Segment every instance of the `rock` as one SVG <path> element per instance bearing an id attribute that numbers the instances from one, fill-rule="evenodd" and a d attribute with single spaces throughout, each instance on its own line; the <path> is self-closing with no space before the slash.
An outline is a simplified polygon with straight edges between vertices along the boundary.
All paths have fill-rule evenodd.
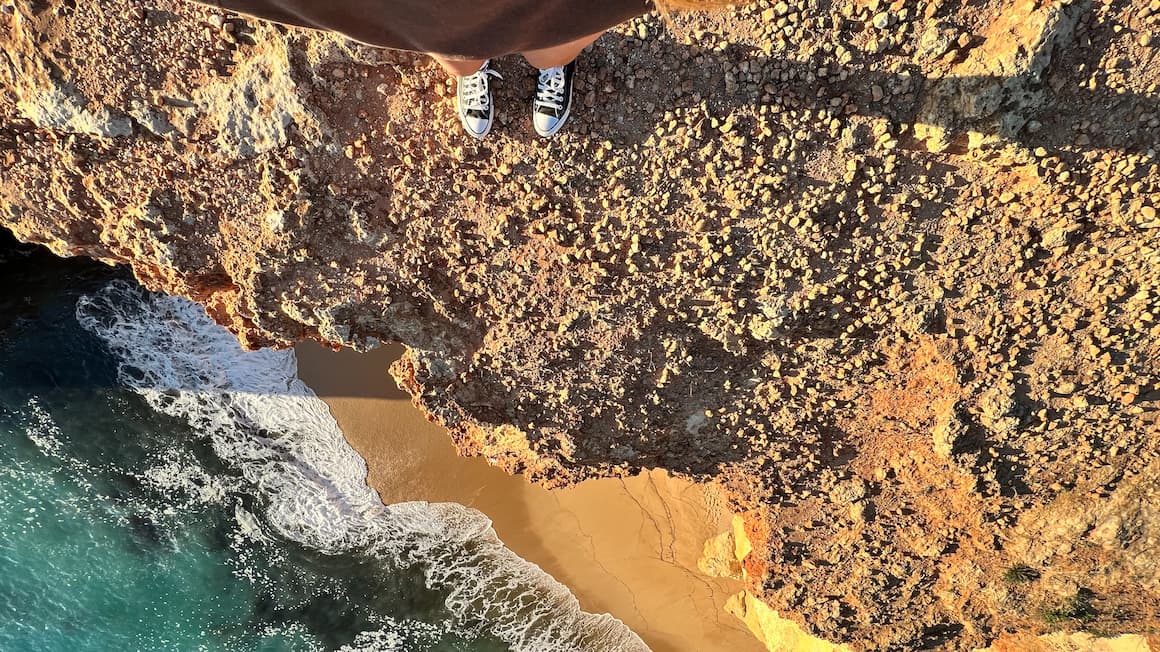
<path id="1" fill-rule="evenodd" d="M 1068 238 L 1069 234 L 1076 230 L 1077 226 L 1065 223 L 1057 223 L 1044 230 L 1040 239 L 1040 244 L 1044 249 L 1053 250 L 1065 247 L 1068 243 Z"/>
<path id="2" fill-rule="evenodd" d="M 936 22 L 927 26 L 920 35 L 916 46 L 915 59 L 924 62 L 936 59 L 947 53 L 951 47 L 954 32 L 941 22 Z"/>
<path id="3" fill-rule="evenodd" d="M 132 128 L 130 120 L 106 107 L 90 109 L 87 102 L 70 87 L 62 83 L 54 83 L 52 86 L 24 92 L 18 106 L 22 115 L 40 127 L 68 132 L 86 134 L 104 138 L 110 138 L 128 136 L 132 134 Z"/>
<path id="4" fill-rule="evenodd" d="M 777 336 L 777 331 L 771 321 L 757 317 L 750 320 L 749 327 L 751 336 L 758 340 L 765 341 L 773 341 Z"/>
<path id="5" fill-rule="evenodd" d="M 125 137 L 133 134 L 132 123 L 125 114 L 82 96 L 72 84 L 59 78 L 55 65 L 36 49 L 30 48 L 31 54 L 5 56 L 0 62 L 0 79 L 17 93 L 16 107 L 21 115 L 39 127 L 70 133 L 85 134 L 103 138 Z M 32 39 L 32 34 L 21 31 L 16 33 Z"/>
<path id="6" fill-rule="evenodd" d="M 837 504 L 846 504 L 858 502 L 866 496 L 867 490 L 865 483 L 861 480 L 856 478 L 851 480 L 842 482 L 836 485 L 829 493 L 829 497 L 831 501 Z"/>
<path id="7" fill-rule="evenodd" d="M 285 213 L 282 211 L 273 211 L 267 214 L 265 222 L 268 229 L 275 233 L 282 233 L 285 229 Z"/>
<path id="8" fill-rule="evenodd" d="M 1149 205 L 1145 205 L 1141 207 L 1139 212 L 1140 218 L 1138 225 L 1143 228 L 1156 228 L 1160 227 L 1160 220 L 1158 220 L 1158 210 L 1154 207 Z"/>
<path id="9" fill-rule="evenodd" d="M 143 128 L 156 136 L 164 138 L 175 132 L 176 130 L 167 117 L 159 111 L 140 102 L 134 102 L 129 111 L 129 115 L 133 117 Z"/>
<path id="10" fill-rule="evenodd" d="M 1066 559 L 1070 547 L 1077 544 L 1103 551 L 1116 551 L 1111 558 L 1116 561 L 1101 564 L 1097 591 L 1103 586 L 1114 586 L 1119 582 L 1134 581 L 1152 591 L 1160 589 L 1160 573 L 1153 561 L 1160 553 L 1160 510 L 1153 496 L 1160 495 L 1160 464 L 1154 462 L 1145 470 L 1126 481 L 1109 496 L 1093 496 L 1086 498 L 1065 495 L 1046 505 L 1022 516 L 1011 550 L 1030 563 L 1043 566 L 1050 565 L 1057 556 Z"/>
<path id="11" fill-rule="evenodd" d="M 697 566 L 701 572 L 711 577 L 724 577 L 736 579 L 742 579 L 742 569 L 741 564 L 735 553 L 736 547 L 733 530 L 729 530 L 722 533 L 705 541 L 701 557 L 698 559 Z"/>
<path id="12" fill-rule="evenodd" d="M 848 512 L 850 519 L 856 523 L 862 523 L 868 520 L 867 508 L 865 503 L 858 502 L 849 505 Z"/>
<path id="13" fill-rule="evenodd" d="M 1062 0 L 1038 5 L 1031 0 L 1019 0 L 1017 5 L 1006 10 L 1003 17 L 993 23 L 986 34 L 984 44 L 976 49 L 945 78 L 938 80 L 926 95 L 915 126 L 915 134 L 932 151 L 945 151 L 956 134 L 969 130 L 979 133 L 1007 138 L 1013 137 L 1027 124 L 1030 114 L 1043 104 L 1045 95 L 1040 85 L 1056 51 L 1066 47 L 1072 38 L 1080 16 L 1088 10 L 1089 0 Z"/>
<path id="14" fill-rule="evenodd" d="M 217 9 L 169 2 L 145 19 L 122 15 L 112 1 L 51 3 L 42 12 L 23 2 L 0 25 L 0 222 L 20 239 L 126 266 L 150 289 L 192 297 L 250 348 L 319 340 L 363 350 L 384 343 L 406 345 L 391 373 L 427 417 L 446 429 L 457 451 L 551 488 L 656 469 L 717 486 L 720 514 L 745 513 L 744 537 L 720 537 L 712 573 L 744 578 L 754 600 L 813 634 L 856 649 L 977 648 L 1007 629 L 1034 623 L 1038 601 L 1001 581 L 1004 563 L 1025 563 L 1097 591 L 1115 573 L 1116 589 L 1098 596 L 1121 629 L 1148 626 L 1132 609 L 1155 603 L 1146 517 L 1149 464 L 1160 455 L 1160 427 L 1155 423 L 1160 249 L 1145 227 L 1156 222 L 1155 87 L 1128 30 L 1106 50 L 1113 22 L 1090 22 L 1094 47 L 1070 50 L 1066 75 L 1036 69 L 1037 52 L 1062 48 L 1069 3 L 929 3 L 929 19 L 913 20 L 914 5 L 878 0 L 829 6 L 772 2 L 718 16 L 676 18 L 703 26 L 699 42 L 687 45 L 650 19 L 647 42 L 634 21 L 593 46 L 577 81 L 577 111 L 561 137 L 545 142 L 530 134 L 513 79 L 497 87 L 501 122 L 479 143 L 454 128 L 454 85 L 432 62 L 303 30 L 251 29 L 248 18 L 209 23 Z M 71 117 L 30 122 L 17 103 L 51 87 L 48 61 L 76 94 Z M 950 110 L 934 117 L 956 147 L 952 155 L 917 151 L 911 121 L 932 95 L 945 92 Z M 1012 522 L 1058 498 L 1036 540 L 1051 543 L 1021 558 Z M 1009 146 L 993 138 L 1027 116 L 1022 90 L 1049 96 L 1057 81 L 1067 101 L 1044 103 Z M 1082 515 L 1130 482 L 1142 492 L 1106 514 Z M 894 54 L 857 61 L 849 49 L 871 38 Z M 769 637 L 767 612 L 741 598 L 743 615 Z M 1100 9 L 1126 15 L 1140 7 L 1112 4 Z M 892 16 L 883 30 L 868 25 L 878 13 Z M 707 33 L 722 27 L 739 32 L 727 41 Z M 1126 64 L 1105 75 L 1105 54 Z M 1113 95 L 1086 86 L 1092 73 Z"/>
<path id="15" fill-rule="evenodd" d="M 726 611 L 743 621 L 750 630 L 770 651 L 789 650 L 808 650 L 812 652 L 853 652 L 850 646 L 831 643 L 808 634 L 794 621 L 782 617 L 779 613 L 746 591 L 730 597 L 725 606 Z"/>
<path id="16" fill-rule="evenodd" d="M 1009 385 L 995 385 L 983 393 L 979 399 L 980 421 L 983 426 L 1000 436 L 1005 436 L 1013 433 L 1018 428 L 1023 410 L 1014 397 L 1014 388 Z"/>
<path id="17" fill-rule="evenodd" d="M 272 39 L 256 56 L 243 60 L 231 76 L 194 89 L 192 97 L 200 112 L 214 121 L 221 150 L 228 156 L 234 158 L 252 157 L 286 145 L 289 141 L 291 129 L 295 129 L 309 142 L 321 142 L 322 123 L 318 114 L 308 110 L 299 94 L 298 86 L 288 73 L 287 51 L 280 41 Z"/>
<path id="18" fill-rule="evenodd" d="M 949 458 L 955 453 L 956 445 L 966 434 L 968 429 L 963 417 L 963 408 L 958 404 L 954 404 L 941 415 L 939 416 L 932 434 L 935 452 L 945 458 Z"/>

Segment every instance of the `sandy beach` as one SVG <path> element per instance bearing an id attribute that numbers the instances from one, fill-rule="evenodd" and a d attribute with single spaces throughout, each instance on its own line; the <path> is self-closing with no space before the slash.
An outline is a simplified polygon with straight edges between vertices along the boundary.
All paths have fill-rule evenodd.
<path id="1" fill-rule="evenodd" d="M 625 622 L 656 651 L 722 650 L 759 652 L 764 648 L 738 620 L 724 611 L 725 600 L 742 589 L 738 581 L 707 577 L 696 569 L 704 540 L 728 529 L 731 515 L 715 508 L 714 491 L 676 479 L 659 470 L 626 480 L 602 479 L 551 492 L 489 466 L 483 459 L 460 459 L 443 430 L 426 421 L 394 384 L 386 369 L 401 350 L 383 349 L 363 355 L 346 350 L 336 353 L 311 344 L 298 346 L 299 376 L 325 400 L 347 439 L 369 464 L 369 482 L 387 503 L 414 500 L 459 502 L 484 512 L 505 544 L 571 588 L 586 611 L 610 613 Z"/>

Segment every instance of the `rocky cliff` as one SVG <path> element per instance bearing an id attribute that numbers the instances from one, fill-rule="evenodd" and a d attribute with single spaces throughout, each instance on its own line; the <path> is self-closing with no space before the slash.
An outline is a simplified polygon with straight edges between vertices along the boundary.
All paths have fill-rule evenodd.
<path id="1" fill-rule="evenodd" d="M 498 127 L 484 143 L 464 138 L 453 119 L 453 86 L 431 62 L 169 0 L 0 0 L 0 221 L 23 240 L 129 267 L 150 288 L 194 298 L 249 346 L 285 346 L 307 338 L 358 349 L 398 340 L 410 351 L 391 371 L 431 418 L 448 427 L 459 449 L 550 486 L 657 467 L 726 486 L 750 547 L 737 566 L 752 594 L 814 635 L 858 649 L 971 649 L 1008 631 L 1155 632 L 1160 616 L 1160 523 L 1155 508 L 1160 457 L 1160 160 L 1160 1 L 990 0 L 968 3 L 862 0 L 762 2 L 720 15 L 638 20 L 605 36 L 582 60 L 575 117 L 560 139 L 540 141 L 529 126 L 532 71 L 514 58 L 500 60 Z"/>

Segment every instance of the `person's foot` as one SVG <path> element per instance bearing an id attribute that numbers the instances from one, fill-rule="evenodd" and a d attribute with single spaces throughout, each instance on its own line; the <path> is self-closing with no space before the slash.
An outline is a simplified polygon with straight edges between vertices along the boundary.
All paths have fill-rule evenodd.
<path id="1" fill-rule="evenodd" d="M 575 61 L 563 66 L 540 70 L 538 80 L 535 98 L 533 102 L 533 124 L 536 131 L 542 137 L 554 136 L 563 126 L 569 115 L 572 98 L 573 79 L 575 68 Z"/>
<path id="2" fill-rule="evenodd" d="M 490 61 L 485 61 L 480 70 L 472 75 L 457 77 L 458 114 L 461 122 L 468 134 L 478 139 L 485 137 L 490 130 L 494 120 L 494 106 L 489 85 L 489 77 L 503 78 L 498 73 L 490 68 Z"/>

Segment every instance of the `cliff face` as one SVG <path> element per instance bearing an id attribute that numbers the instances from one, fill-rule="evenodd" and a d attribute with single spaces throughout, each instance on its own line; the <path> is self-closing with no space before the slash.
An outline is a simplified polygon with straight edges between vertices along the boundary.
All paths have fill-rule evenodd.
<path id="1" fill-rule="evenodd" d="M 720 16 L 679 18 L 673 32 L 649 18 L 612 32 L 583 58 L 575 114 L 565 136 L 542 142 L 528 125 L 532 71 L 512 58 L 499 61 L 498 129 L 482 144 L 461 136 L 450 108 L 455 89 L 435 66 L 411 55 L 372 50 L 331 36 L 291 31 L 179 2 L 17 0 L 0 13 L 0 221 L 23 240 L 46 244 L 56 252 L 128 264 L 147 287 L 194 298 L 250 346 L 288 345 L 306 338 L 359 349 L 399 340 L 411 351 L 392 371 L 430 417 L 447 426 L 460 450 L 551 486 L 656 467 L 726 485 L 753 547 L 742 562 L 751 593 L 814 635 L 862 649 L 980 646 L 1006 628 L 1144 631 L 1158 623 L 1160 541 L 1152 503 L 1160 446 L 1160 243 L 1158 9 L 1144 2 L 981 2 L 964 8 L 934 2 L 764 2 Z"/>

